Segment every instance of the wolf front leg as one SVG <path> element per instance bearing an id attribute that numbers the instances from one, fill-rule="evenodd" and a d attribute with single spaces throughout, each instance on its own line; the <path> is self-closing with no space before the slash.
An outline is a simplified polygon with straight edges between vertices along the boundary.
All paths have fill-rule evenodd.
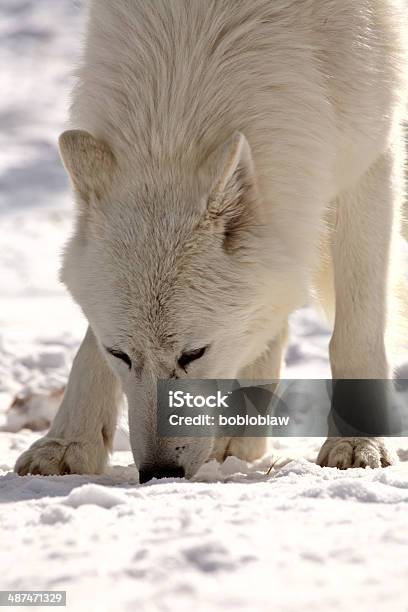
<path id="1" fill-rule="evenodd" d="M 37 441 L 18 458 L 15 469 L 20 475 L 33 474 L 45 475 L 70 473 L 83 474 L 95 474 L 102 473 L 107 463 L 108 455 L 111 450 L 116 425 L 118 406 L 120 399 L 120 385 L 100 353 L 96 340 L 89 326 L 87 332 L 74 361 L 63 401 L 49 431 L 46 436 Z"/>
<path id="2" fill-rule="evenodd" d="M 280 377 L 284 352 L 286 347 L 288 336 L 288 326 L 287 323 L 275 339 L 269 343 L 267 350 L 257 359 L 246 367 L 239 373 L 239 377 L 243 380 L 266 380 L 277 381 Z M 211 458 L 215 458 L 220 462 L 224 461 L 228 456 L 235 456 L 241 459 L 251 462 L 263 456 L 268 451 L 268 438 L 264 437 L 234 437 L 232 438 L 219 438 L 215 440 Z"/>
<path id="3" fill-rule="evenodd" d="M 334 330 L 330 345 L 330 356 L 333 379 L 389 379 L 392 373 L 387 357 L 385 337 L 388 316 L 393 314 L 391 306 L 392 292 L 394 241 L 397 237 L 397 227 L 399 220 L 399 210 L 403 200 L 403 160 L 400 144 L 381 157 L 361 180 L 355 189 L 339 197 L 337 203 L 337 222 L 334 231 L 333 248 L 334 280 L 336 296 L 336 310 Z M 395 458 L 387 448 L 383 438 L 341 438 L 329 437 L 319 453 L 318 463 L 323 466 L 344 468 L 353 467 L 375 467 L 386 466 L 394 462 Z M 365 417 L 369 424 L 370 414 Z"/>

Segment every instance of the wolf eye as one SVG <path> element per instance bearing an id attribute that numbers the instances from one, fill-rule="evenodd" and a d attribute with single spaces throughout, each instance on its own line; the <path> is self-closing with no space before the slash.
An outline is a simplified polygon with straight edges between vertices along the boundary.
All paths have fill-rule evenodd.
<path id="1" fill-rule="evenodd" d="M 183 352 L 178 360 L 178 364 L 180 368 L 186 370 L 186 366 L 193 361 L 201 358 L 204 354 L 207 348 L 206 346 L 201 348 L 190 351 Z"/>
<path id="2" fill-rule="evenodd" d="M 122 351 L 113 348 L 107 347 L 105 347 L 108 353 L 117 358 L 121 360 L 131 369 L 132 365 L 131 359 L 130 358 L 127 354 Z"/>

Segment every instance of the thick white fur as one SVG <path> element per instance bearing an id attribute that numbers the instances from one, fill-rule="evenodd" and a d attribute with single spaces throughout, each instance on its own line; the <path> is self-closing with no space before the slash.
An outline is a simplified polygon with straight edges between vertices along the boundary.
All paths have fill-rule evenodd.
<path id="1" fill-rule="evenodd" d="M 402 122 L 406 112 L 408 44 L 406 0 L 174 0 L 92 0 L 88 31 L 72 107 L 71 126 L 86 131 L 62 135 L 61 153 L 73 182 L 79 205 L 77 228 L 66 252 L 62 277 L 92 326 L 74 365 L 61 411 L 46 438 L 22 455 L 15 468 L 20 472 L 101 471 L 112 439 L 118 382 L 128 397 L 135 459 L 140 468 L 181 463 L 191 476 L 211 452 L 220 459 L 231 452 L 252 460 L 265 450 L 264 441 L 223 440 L 214 445 L 189 441 L 182 446 L 156 439 L 154 423 L 154 386 L 157 376 L 234 377 L 238 374 L 261 378 L 278 377 L 289 314 L 305 302 L 310 287 L 326 305 L 334 294 L 335 316 L 330 352 L 333 377 L 387 378 L 392 374 L 385 343 L 387 322 L 394 313 L 394 286 L 398 278 L 400 211 L 404 195 Z M 328 439 L 318 459 L 324 465 L 385 465 L 392 461 L 381 441 Z M 184 349 L 206 346 L 210 349 L 184 373 L 177 370 L 177 358 Z M 132 357 L 133 370 L 105 352 L 103 345 L 117 347 Z"/>

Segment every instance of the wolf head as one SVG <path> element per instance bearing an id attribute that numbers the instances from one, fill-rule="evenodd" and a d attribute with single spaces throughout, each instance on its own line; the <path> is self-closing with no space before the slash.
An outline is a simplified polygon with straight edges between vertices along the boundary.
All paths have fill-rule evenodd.
<path id="1" fill-rule="evenodd" d="M 108 362 L 119 378 L 128 400 L 132 446 L 138 469 L 155 470 L 156 465 L 179 466 L 190 477 L 210 455 L 212 441 L 204 438 L 191 440 L 159 439 L 156 433 L 156 383 L 158 378 L 233 378 L 261 353 L 271 336 L 269 290 L 261 255 L 263 225 L 250 147 L 243 134 L 237 133 L 198 164 L 168 163 L 162 160 L 160 169 L 134 167 L 118 161 L 110 147 L 85 131 L 67 131 L 60 137 L 60 148 L 63 160 L 72 181 L 78 203 L 77 228 L 65 252 L 62 279 L 85 314 Z"/>

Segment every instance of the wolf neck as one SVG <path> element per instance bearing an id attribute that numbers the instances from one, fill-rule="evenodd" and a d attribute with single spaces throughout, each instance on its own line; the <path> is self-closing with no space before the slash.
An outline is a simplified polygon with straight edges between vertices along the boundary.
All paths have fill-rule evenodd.
<path id="1" fill-rule="evenodd" d="M 118 0 L 100 0 L 92 3 L 85 52 L 72 107 L 72 127 L 79 127 L 107 140 L 123 161 L 137 159 L 143 164 L 163 165 L 172 160 L 195 165 L 237 129 L 244 129 L 250 115 L 253 91 L 246 75 L 260 76 L 254 72 L 254 54 L 247 51 L 256 44 L 251 38 L 251 10 L 246 7 L 246 22 L 238 13 L 235 18 L 229 17 L 229 27 L 226 33 L 222 27 L 225 22 L 222 5 L 215 3 L 164 2 L 152 8 L 153 3 L 136 0 L 132 3 L 124 3 Z M 242 65 L 246 52 L 248 56 L 248 70 L 244 70 Z M 243 21 L 248 32 L 243 32 Z"/>

